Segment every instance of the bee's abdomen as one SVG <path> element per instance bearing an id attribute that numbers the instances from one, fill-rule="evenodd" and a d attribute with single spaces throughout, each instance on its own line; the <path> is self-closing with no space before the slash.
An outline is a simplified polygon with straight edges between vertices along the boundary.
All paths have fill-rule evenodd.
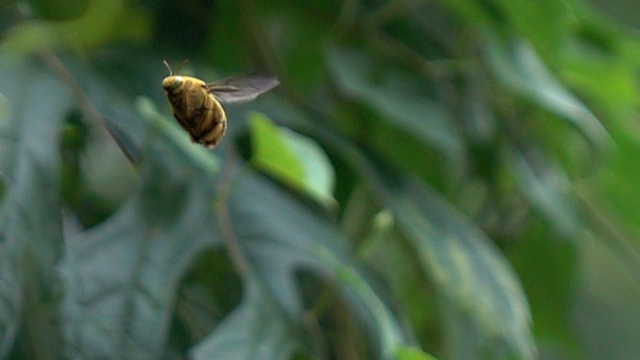
<path id="1" fill-rule="evenodd" d="M 204 103 L 203 109 L 197 129 L 197 135 L 193 134 L 194 140 L 199 143 L 208 147 L 215 147 L 219 142 L 225 133 L 227 124 L 225 112 L 219 102 L 215 99 L 213 95 L 209 94 L 209 96 Z"/>

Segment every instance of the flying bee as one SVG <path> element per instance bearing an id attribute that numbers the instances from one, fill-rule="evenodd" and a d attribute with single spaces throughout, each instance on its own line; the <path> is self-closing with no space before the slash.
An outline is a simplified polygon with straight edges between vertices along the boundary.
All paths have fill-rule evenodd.
<path id="1" fill-rule="evenodd" d="M 188 132 L 193 141 L 209 148 L 217 146 L 224 134 L 227 126 L 227 120 L 225 112 L 221 104 L 248 102 L 253 100 L 259 95 L 276 87 L 279 83 L 278 79 L 272 76 L 254 75 L 248 75 L 229 78 L 211 83 L 206 83 L 198 78 L 178 75 L 174 75 L 172 70 L 168 63 L 163 61 L 170 74 L 162 80 L 162 85 L 165 90 L 174 116 L 183 129 Z M 187 62 L 186 61 L 178 67 L 178 71 Z"/>

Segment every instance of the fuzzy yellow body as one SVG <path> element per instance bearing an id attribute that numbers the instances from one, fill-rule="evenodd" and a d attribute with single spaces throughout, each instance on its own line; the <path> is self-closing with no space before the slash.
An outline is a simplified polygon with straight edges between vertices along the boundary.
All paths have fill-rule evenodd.
<path id="1" fill-rule="evenodd" d="M 217 146 L 226 131 L 227 123 L 226 115 L 221 103 L 237 103 L 251 101 L 261 94 L 276 87 L 279 83 L 278 79 L 272 76 L 256 75 L 249 75 L 229 78 L 208 84 L 197 78 L 186 76 L 174 75 L 169 64 L 165 61 L 165 65 L 169 71 L 169 75 L 163 79 L 162 85 L 167 95 L 174 116 L 184 130 L 188 132 L 193 142 L 201 144 L 209 148 L 213 148 Z"/>
<path id="2" fill-rule="evenodd" d="M 183 128 L 187 131 L 194 142 L 198 143 L 210 148 L 216 147 L 224 135 L 227 125 L 227 120 L 226 115 L 222 106 L 217 100 L 213 94 L 209 93 L 206 82 L 196 78 L 185 76 L 168 76 L 163 80 L 162 85 L 165 90 L 175 118 Z"/>

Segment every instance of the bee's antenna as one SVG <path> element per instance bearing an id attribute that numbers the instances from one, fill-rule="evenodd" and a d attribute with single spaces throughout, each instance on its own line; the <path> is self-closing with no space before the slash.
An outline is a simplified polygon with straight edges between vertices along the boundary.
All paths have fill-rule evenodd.
<path id="1" fill-rule="evenodd" d="M 176 71 L 178 71 L 184 66 L 189 63 L 189 59 L 185 59 L 178 67 Z"/>
<path id="2" fill-rule="evenodd" d="M 173 77 L 173 73 L 172 70 L 170 66 L 166 60 L 163 60 L 164 65 L 166 66 L 169 71 L 171 77 L 172 75 Z"/>

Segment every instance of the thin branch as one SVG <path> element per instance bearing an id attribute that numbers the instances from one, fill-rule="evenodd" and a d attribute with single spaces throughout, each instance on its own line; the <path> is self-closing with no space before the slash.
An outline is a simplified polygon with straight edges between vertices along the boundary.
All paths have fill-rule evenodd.
<path id="1" fill-rule="evenodd" d="M 236 159 L 238 156 L 233 147 L 230 147 L 230 154 L 229 158 L 224 164 L 220 177 L 221 179 L 217 187 L 217 198 L 214 204 L 214 208 L 223 242 L 229 254 L 232 263 L 237 272 L 241 275 L 245 274 L 250 270 L 246 259 L 242 252 L 238 243 L 238 239 L 233 228 L 228 206 L 229 201 L 233 185 L 237 183 L 232 181 L 237 171 L 237 165 L 238 161 Z"/>
<path id="2" fill-rule="evenodd" d="M 136 160 L 117 136 L 108 128 L 106 120 L 102 116 L 85 93 L 82 88 L 57 55 L 50 49 L 46 49 L 40 52 L 40 57 L 50 70 L 52 70 L 70 89 L 78 102 L 80 109 L 87 120 L 95 128 L 105 130 L 114 141 L 132 165 L 136 165 Z"/>
<path id="3" fill-rule="evenodd" d="M 581 205 L 586 216 L 586 220 L 592 229 L 596 232 L 596 236 L 603 240 L 602 242 L 608 247 L 613 254 L 616 254 L 629 270 L 629 274 L 637 274 L 640 270 L 640 254 L 637 249 L 628 238 L 625 234 L 623 228 L 624 225 L 614 221 L 611 215 L 604 210 L 602 205 L 595 204 L 596 199 L 585 191 L 575 190 L 574 192 Z"/>
<path id="4" fill-rule="evenodd" d="M 470 65 L 462 60 L 430 60 L 425 58 L 420 54 L 405 44 L 391 36 L 380 30 L 371 30 L 368 37 L 375 49 L 388 56 L 416 70 L 416 72 L 431 78 L 444 79 L 451 78 L 453 74 Z"/>

